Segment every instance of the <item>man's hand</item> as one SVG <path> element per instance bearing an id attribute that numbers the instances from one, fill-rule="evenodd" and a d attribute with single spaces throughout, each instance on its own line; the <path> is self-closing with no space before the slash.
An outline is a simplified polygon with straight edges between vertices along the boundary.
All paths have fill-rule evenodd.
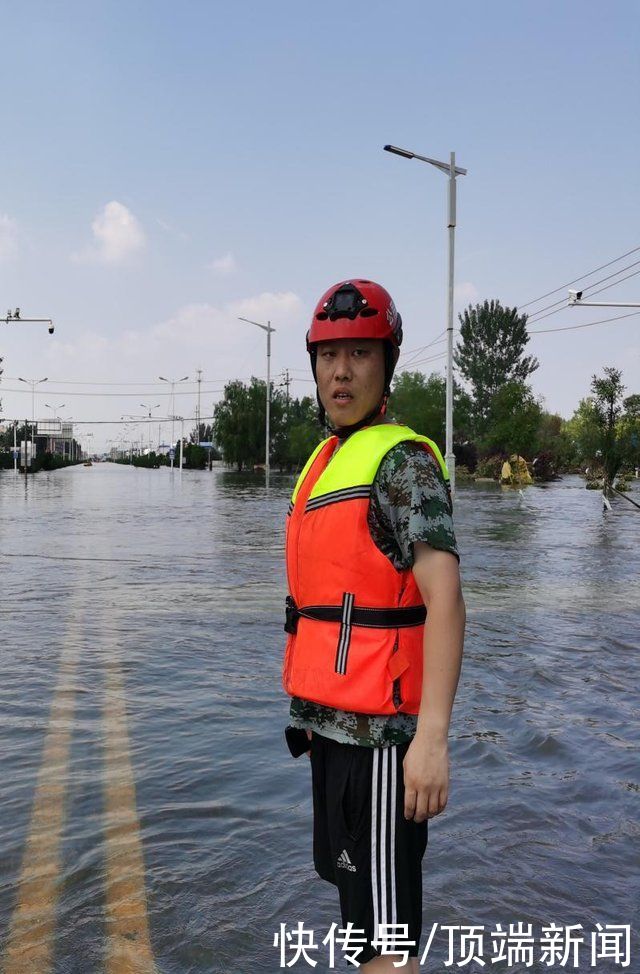
<path id="1" fill-rule="evenodd" d="M 404 812 L 406 819 L 413 819 L 419 823 L 442 812 L 446 806 L 448 798 L 449 778 L 448 745 L 446 738 L 431 737 L 417 734 L 407 751 L 403 764 L 405 789 Z"/>
<path id="2" fill-rule="evenodd" d="M 424 632 L 423 663 L 423 685 L 416 734 L 407 752 L 404 762 L 405 798 L 405 817 L 420 823 L 442 812 L 447 805 L 449 785 L 448 732 L 451 712 L 460 673 L 466 614 L 461 589 L 458 562 L 451 552 L 437 550 L 422 542 L 415 542 L 413 573 L 428 611 Z"/>

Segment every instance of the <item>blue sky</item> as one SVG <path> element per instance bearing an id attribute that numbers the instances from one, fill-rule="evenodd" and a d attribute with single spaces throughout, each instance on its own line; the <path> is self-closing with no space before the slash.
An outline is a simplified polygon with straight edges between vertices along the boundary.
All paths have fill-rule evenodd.
<path id="1" fill-rule="evenodd" d="M 0 189 L 0 307 L 55 318 L 55 336 L 36 326 L 0 325 L 0 354 L 4 354 L 3 410 L 5 417 L 31 415 L 31 394 L 11 377 L 48 378 L 35 410 L 44 417 L 46 401 L 79 420 L 116 419 L 151 400 L 170 411 L 159 374 L 175 377 L 203 370 L 203 412 L 209 412 L 226 379 L 264 374 L 264 337 L 236 315 L 273 320 L 273 370 L 295 369 L 294 395 L 311 392 L 303 339 L 314 301 L 332 281 L 352 276 L 370 276 L 388 286 L 403 316 L 408 350 L 427 344 L 445 328 L 446 271 L 445 178 L 433 168 L 383 153 L 387 141 L 445 160 L 452 148 L 469 175 L 459 180 L 456 276 L 457 306 L 491 297 L 519 305 L 640 246 L 639 150 L 640 10 L 636 2 L 463 2 L 449 6 L 428 2 L 245 2 L 27 3 L 3 11 Z M 590 328 L 533 336 L 529 348 L 542 362 L 531 383 L 548 408 L 569 416 L 603 364 L 621 367 L 630 393 L 640 391 L 640 315 Z M 559 327 L 614 316 L 615 310 L 563 309 L 535 327 Z M 601 294 L 595 300 L 640 300 L 640 275 Z M 194 385 L 175 408 L 192 416 Z M 96 442 L 105 443 L 116 427 L 95 427 Z M 639 251 L 592 280 L 640 259 Z M 443 358 L 421 365 L 427 371 L 444 369 Z"/>

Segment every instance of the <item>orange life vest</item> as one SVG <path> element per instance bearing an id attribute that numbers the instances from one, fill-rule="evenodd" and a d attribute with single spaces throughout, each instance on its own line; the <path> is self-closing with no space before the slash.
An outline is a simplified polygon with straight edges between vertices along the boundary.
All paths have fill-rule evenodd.
<path id="1" fill-rule="evenodd" d="M 293 493 L 286 526 L 286 556 L 289 591 L 285 629 L 288 633 L 283 670 L 283 686 L 290 695 L 342 710 L 371 714 L 418 713 L 422 688 L 423 633 L 426 609 L 411 569 L 398 571 L 373 542 L 368 525 L 371 486 L 382 459 L 393 446 L 405 440 L 419 442 L 435 456 L 448 483 L 447 467 L 436 444 L 405 426 L 383 424 L 367 427 L 351 435 L 334 456 L 337 436 L 320 443 L 303 469 Z"/>

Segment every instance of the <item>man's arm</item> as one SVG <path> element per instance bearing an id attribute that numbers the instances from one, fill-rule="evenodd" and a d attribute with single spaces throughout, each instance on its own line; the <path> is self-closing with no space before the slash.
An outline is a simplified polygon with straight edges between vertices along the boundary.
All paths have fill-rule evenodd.
<path id="1" fill-rule="evenodd" d="M 458 561 L 453 553 L 432 548 L 424 542 L 414 542 L 415 559 L 413 573 L 427 608 L 427 618 L 424 630 L 423 685 L 416 735 L 407 752 L 404 763 L 405 791 L 405 816 L 420 822 L 443 811 L 447 803 L 449 779 L 448 762 L 448 733 L 451 714 L 461 668 L 466 612 L 460 581 Z"/>

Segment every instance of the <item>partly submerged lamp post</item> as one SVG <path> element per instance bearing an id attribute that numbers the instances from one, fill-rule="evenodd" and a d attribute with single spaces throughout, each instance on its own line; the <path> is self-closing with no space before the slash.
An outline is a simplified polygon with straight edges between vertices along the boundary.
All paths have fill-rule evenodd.
<path id="1" fill-rule="evenodd" d="M 266 485 L 269 486 L 270 466 L 270 368 L 271 346 L 271 333 L 275 331 L 268 320 L 267 325 L 239 316 L 239 320 L 250 323 L 262 329 L 267 333 L 267 372 L 266 395 L 266 413 L 265 456 L 265 463 Z"/>
<path id="2" fill-rule="evenodd" d="M 142 408 L 145 408 L 148 412 L 149 427 L 148 432 L 148 442 L 149 456 L 151 453 L 151 429 L 152 411 L 156 409 L 160 408 L 160 404 L 152 406 L 147 404 L 140 404 Z"/>
<path id="3" fill-rule="evenodd" d="M 64 408 L 66 404 L 64 403 L 56 406 L 52 406 L 49 404 L 45 404 L 45 407 L 52 410 L 54 415 L 54 423 L 57 428 L 58 414 L 57 416 L 58 410 Z M 52 438 L 53 446 L 53 453 L 55 454 L 56 441 L 55 440 L 55 432 Z M 64 456 L 64 443 L 63 445 L 63 458 Z"/>
<path id="4" fill-rule="evenodd" d="M 456 214 L 456 176 L 467 174 L 467 170 L 455 165 L 455 153 L 451 151 L 449 163 L 423 156 L 408 150 L 391 145 L 385 145 L 384 150 L 409 159 L 416 159 L 433 165 L 449 177 L 448 204 L 449 255 L 448 268 L 447 360 L 446 403 L 446 435 L 445 458 L 449 473 L 452 493 L 455 489 L 455 456 L 453 450 L 453 315 L 454 293 L 454 257 Z"/>
<path id="5" fill-rule="evenodd" d="M 48 381 L 47 377 L 37 380 L 27 379 L 18 377 L 18 381 L 20 381 L 31 386 L 32 394 L 32 416 L 31 439 L 31 462 L 33 463 L 35 459 L 34 434 L 35 416 L 35 386 Z M 26 441 L 26 429 L 25 432 L 25 474 L 28 466 L 26 454 L 27 450 Z"/>
<path id="6" fill-rule="evenodd" d="M 174 456 L 171 454 L 175 452 L 175 385 L 187 381 L 188 381 L 188 375 L 179 379 L 168 379 L 159 375 L 160 380 L 167 382 L 171 387 L 171 399 L 172 405 L 171 409 L 172 413 L 172 437 L 170 451 L 171 470 L 173 470 L 173 465 Z"/>

